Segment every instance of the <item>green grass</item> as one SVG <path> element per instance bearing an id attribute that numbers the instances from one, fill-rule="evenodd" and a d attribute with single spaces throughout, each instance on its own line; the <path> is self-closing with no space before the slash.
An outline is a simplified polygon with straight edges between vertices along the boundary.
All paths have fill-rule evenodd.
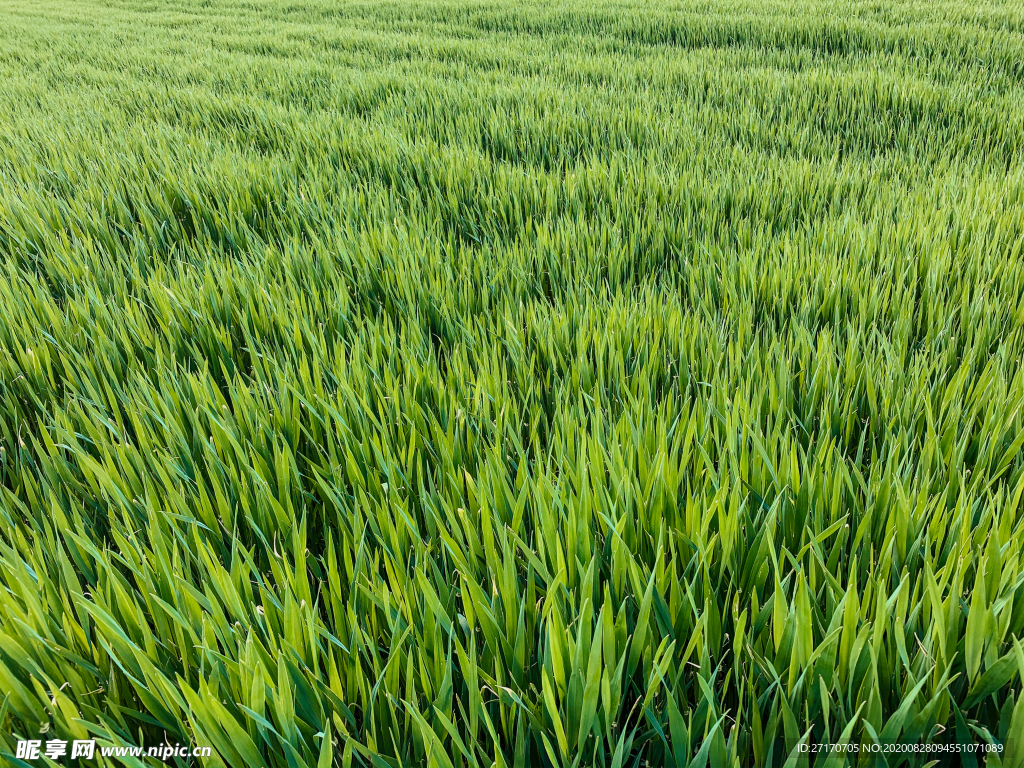
<path id="1" fill-rule="evenodd" d="M 710 0 L 706 2 L 338 2 L 323 0 L 0 0 L 0 763 L 19 766 L 16 740 L 95 737 L 103 744 L 195 743 L 214 747 L 213 766 L 559 766 L 886 765 L 1024 765 L 1024 7 L 1015 2 Z M 799 745 L 1000 745 L 1000 753 L 801 754 Z"/>

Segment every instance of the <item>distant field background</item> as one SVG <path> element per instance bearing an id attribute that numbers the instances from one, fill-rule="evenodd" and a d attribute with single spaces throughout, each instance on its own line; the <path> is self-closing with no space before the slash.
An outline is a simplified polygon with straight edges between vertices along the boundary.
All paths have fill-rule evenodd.
<path id="1" fill-rule="evenodd" d="M 0 764 L 15 765 L 19 738 L 212 745 L 214 766 L 657 766 L 1024 765 L 1024 415 L 1024 5 L 1017 2 L 434 2 L 0 0 Z M 859 754 L 801 753 L 824 743 L 860 748 Z M 925 747 L 1002 749 L 989 754 L 923 753 Z"/>

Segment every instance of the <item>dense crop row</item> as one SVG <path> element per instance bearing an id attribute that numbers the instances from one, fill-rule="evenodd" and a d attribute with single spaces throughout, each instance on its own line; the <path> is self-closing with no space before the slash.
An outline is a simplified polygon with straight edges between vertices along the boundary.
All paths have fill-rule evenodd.
<path id="1" fill-rule="evenodd" d="M 16 765 L 18 739 L 95 739 L 114 744 L 194 743 L 214 746 L 213 766 L 658 766 L 904 764 L 1024 765 L 1024 59 L 1024 11 L 1017 3 L 870 2 L 542 3 L 165 0 L 0 0 L 0 763 Z M 801 753 L 822 744 L 999 747 L 991 753 Z"/>

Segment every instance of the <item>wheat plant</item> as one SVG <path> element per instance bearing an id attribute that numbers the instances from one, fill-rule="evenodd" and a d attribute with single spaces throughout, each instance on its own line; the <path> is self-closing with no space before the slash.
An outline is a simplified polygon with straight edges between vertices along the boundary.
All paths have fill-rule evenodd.
<path id="1" fill-rule="evenodd" d="M 1024 7 L 1017 2 L 696 0 L 524 0 L 0 0 L 0 764 L 42 765 L 16 757 L 19 739 L 95 739 L 102 745 L 209 744 L 209 759 L 98 758 L 94 764 L 516 768 L 907 765 L 1024 766 Z"/>

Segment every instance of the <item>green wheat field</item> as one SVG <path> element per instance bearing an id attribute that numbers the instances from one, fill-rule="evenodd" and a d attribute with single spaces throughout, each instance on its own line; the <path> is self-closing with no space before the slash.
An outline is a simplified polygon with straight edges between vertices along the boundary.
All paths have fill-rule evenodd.
<path id="1" fill-rule="evenodd" d="M 0 764 L 440 768 L 1024 765 L 1024 9 L 1014 0 L 683 0 L 0 0 Z M 98 745 L 208 744 L 210 758 L 17 758 L 18 741 L 94 739 Z"/>

